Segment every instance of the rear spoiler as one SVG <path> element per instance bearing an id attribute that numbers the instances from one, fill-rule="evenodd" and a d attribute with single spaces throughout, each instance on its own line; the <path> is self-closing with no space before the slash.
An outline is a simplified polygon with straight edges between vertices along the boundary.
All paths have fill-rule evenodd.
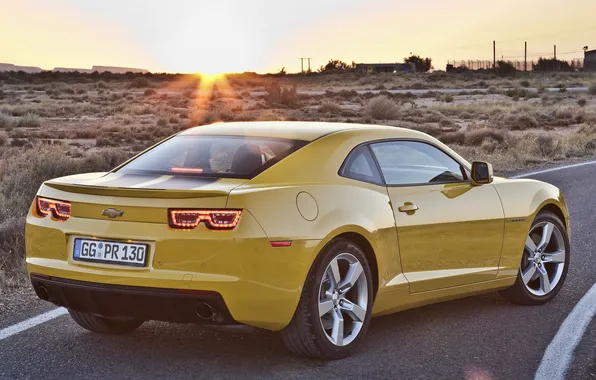
<path id="1" fill-rule="evenodd" d="M 43 184 L 55 189 L 73 193 L 122 197 L 145 198 L 174 198 L 178 199 L 191 198 L 224 197 L 228 196 L 228 191 L 224 190 L 193 190 L 149 189 L 125 187 L 113 187 L 88 185 L 70 184 L 48 181 Z"/>

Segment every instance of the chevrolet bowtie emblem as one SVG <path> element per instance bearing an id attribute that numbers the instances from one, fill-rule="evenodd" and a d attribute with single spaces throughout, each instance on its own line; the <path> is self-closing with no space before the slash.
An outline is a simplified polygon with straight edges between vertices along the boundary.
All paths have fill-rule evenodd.
<path id="1" fill-rule="evenodd" d="M 105 209 L 102 211 L 102 215 L 110 218 L 114 218 L 123 216 L 124 212 L 125 211 L 121 211 L 114 208 L 107 208 L 109 209 Z"/>

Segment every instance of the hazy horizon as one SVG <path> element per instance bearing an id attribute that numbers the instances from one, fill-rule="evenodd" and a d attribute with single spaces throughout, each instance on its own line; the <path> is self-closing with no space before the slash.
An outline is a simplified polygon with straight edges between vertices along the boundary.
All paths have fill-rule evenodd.
<path id="1" fill-rule="evenodd" d="M 311 57 L 313 71 L 333 58 L 351 62 L 399 62 L 411 52 L 432 59 L 436 69 L 444 69 L 447 60 L 474 59 L 492 59 L 492 41 L 497 40 L 497 56 L 513 60 L 523 60 L 524 41 L 528 41 L 528 60 L 553 56 L 553 45 L 557 44 L 557 57 L 563 59 L 583 58 L 582 46 L 596 47 L 596 26 L 592 20 L 596 10 L 596 2 L 584 0 L 575 0 L 562 3 L 552 0 L 541 1 L 539 5 L 505 0 L 495 3 L 481 3 L 471 0 L 456 0 L 449 3 L 437 0 L 400 4 L 387 0 L 372 0 L 365 3 L 354 0 L 330 0 L 323 3 L 311 0 L 281 4 L 273 0 L 245 1 L 224 0 L 216 2 L 183 0 L 166 2 L 153 0 L 143 2 L 108 0 L 100 2 L 88 0 L 25 0 L 19 1 L 5 0 L 0 13 L 0 62 L 51 69 L 55 67 L 90 68 L 94 65 L 144 68 L 154 72 L 275 72 L 284 66 L 288 72 L 300 71 L 299 57 Z"/>

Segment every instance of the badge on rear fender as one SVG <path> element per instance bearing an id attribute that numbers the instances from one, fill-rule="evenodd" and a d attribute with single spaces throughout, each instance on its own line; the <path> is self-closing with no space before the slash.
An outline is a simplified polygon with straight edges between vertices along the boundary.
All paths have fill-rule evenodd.
<path id="1" fill-rule="evenodd" d="M 121 211 L 114 208 L 107 208 L 109 209 L 105 209 L 102 211 L 102 215 L 110 218 L 114 218 L 123 216 L 124 212 L 125 211 Z"/>

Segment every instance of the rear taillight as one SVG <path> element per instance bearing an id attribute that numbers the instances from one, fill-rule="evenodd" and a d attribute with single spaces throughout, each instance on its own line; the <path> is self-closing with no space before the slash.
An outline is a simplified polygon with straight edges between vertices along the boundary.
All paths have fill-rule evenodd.
<path id="1" fill-rule="evenodd" d="M 169 223 L 170 227 L 178 229 L 195 229 L 201 222 L 205 222 L 207 228 L 217 230 L 229 230 L 235 228 L 239 222 L 242 210 L 206 210 L 184 209 L 169 209 Z"/>
<path id="2" fill-rule="evenodd" d="M 50 214 L 56 219 L 64 221 L 70 218 L 71 214 L 71 206 L 70 202 L 52 199 L 36 196 L 36 206 L 37 212 L 40 216 L 44 217 Z"/>

